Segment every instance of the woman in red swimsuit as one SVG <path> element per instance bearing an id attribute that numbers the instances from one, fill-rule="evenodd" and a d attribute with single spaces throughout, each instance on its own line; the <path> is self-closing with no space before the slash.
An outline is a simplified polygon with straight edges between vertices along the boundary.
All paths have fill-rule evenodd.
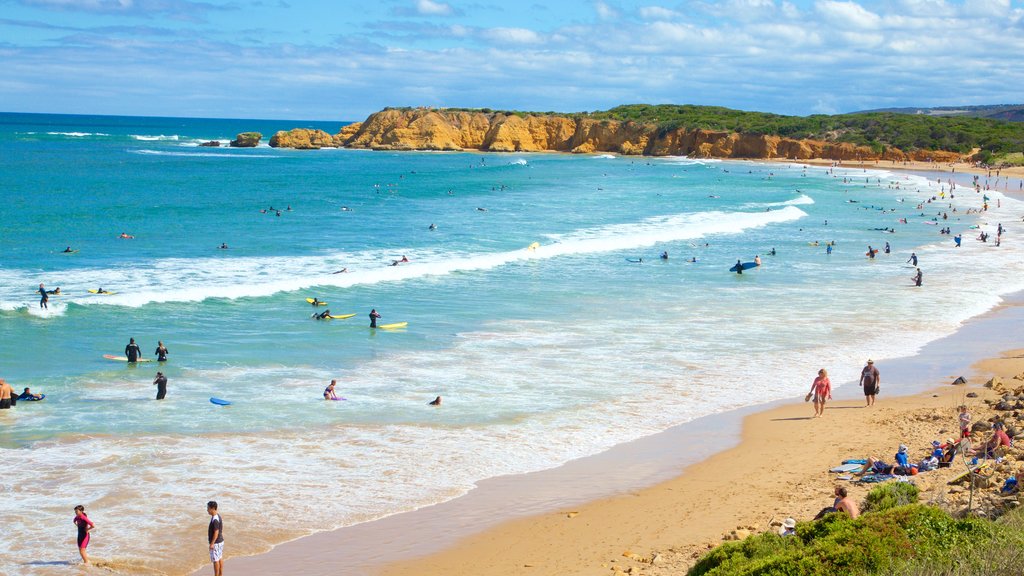
<path id="1" fill-rule="evenodd" d="M 77 542 L 80 554 L 84 563 L 88 565 L 89 561 L 86 549 L 89 543 L 90 537 L 89 533 L 94 527 L 93 522 L 88 518 L 82 505 L 79 505 L 74 508 L 76 514 L 73 522 L 78 528 Z"/>
<path id="2" fill-rule="evenodd" d="M 815 410 L 815 417 L 821 417 L 823 413 L 826 401 L 831 399 L 831 392 L 830 383 L 826 369 L 819 369 L 818 375 L 813 382 L 811 388 Z"/>

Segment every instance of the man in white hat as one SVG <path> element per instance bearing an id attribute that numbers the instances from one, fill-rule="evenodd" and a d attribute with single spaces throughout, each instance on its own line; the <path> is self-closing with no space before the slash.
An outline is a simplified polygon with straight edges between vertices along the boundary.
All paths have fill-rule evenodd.
<path id="1" fill-rule="evenodd" d="M 879 372 L 874 365 L 873 360 L 869 359 L 866 365 L 863 369 L 860 378 L 860 382 L 863 388 L 867 407 L 873 406 L 875 401 L 875 397 L 878 393 L 880 389 L 880 377 Z"/>
<path id="2" fill-rule="evenodd" d="M 796 532 L 795 533 L 796 522 L 794 518 L 788 518 L 783 521 L 781 528 L 779 530 L 779 534 L 782 536 L 795 536 Z"/>

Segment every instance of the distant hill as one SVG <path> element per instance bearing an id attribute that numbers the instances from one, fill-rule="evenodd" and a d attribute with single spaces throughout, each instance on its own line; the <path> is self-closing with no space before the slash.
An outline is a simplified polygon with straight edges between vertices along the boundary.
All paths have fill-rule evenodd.
<path id="1" fill-rule="evenodd" d="M 919 108 L 889 108 L 877 109 L 855 112 L 853 114 L 888 113 L 948 117 L 968 117 L 992 119 L 1014 122 L 1024 122 L 1024 104 L 1001 104 L 999 105 L 964 106 L 927 107 Z"/>

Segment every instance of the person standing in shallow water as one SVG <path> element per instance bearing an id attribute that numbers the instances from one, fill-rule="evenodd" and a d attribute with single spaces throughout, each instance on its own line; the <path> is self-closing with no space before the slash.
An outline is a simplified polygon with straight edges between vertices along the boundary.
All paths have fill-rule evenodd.
<path id="1" fill-rule="evenodd" d="M 87 549 L 90 539 L 90 533 L 95 527 L 93 522 L 88 518 L 82 505 L 79 505 L 74 508 L 75 514 L 73 521 L 77 528 L 77 545 L 84 564 L 89 564 Z"/>
<path id="2" fill-rule="evenodd" d="M 880 389 L 880 373 L 874 365 L 873 360 L 869 359 L 866 365 L 863 369 L 860 378 L 860 382 L 863 388 L 867 407 L 873 406 L 875 402 L 875 398 Z"/>
<path id="3" fill-rule="evenodd" d="M 382 317 L 374 308 L 369 314 L 370 322 L 370 328 L 377 328 L 377 320 Z"/>
<path id="4" fill-rule="evenodd" d="M 154 380 L 153 384 L 157 386 L 157 391 L 156 400 L 162 400 L 165 398 L 167 390 L 167 379 L 165 375 L 158 371 Z"/>
<path id="5" fill-rule="evenodd" d="M 125 355 L 129 363 L 137 362 L 141 354 L 141 350 L 138 344 L 136 344 L 134 338 L 130 338 L 130 341 L 128 345 L 126 345 L 125 351 Z"/>
<path id="6" fill-rule="evenodd" d="M 161 341 L 158 341 L 158 346 L 155 352 L 158 362 L 166 362 L 167 360 L 168 350 Z"/>
<path id="7" fill-rule="evenodd" d="M 222 576 L 223 570 L 223 544 L 224 542 L 222 520 L 218 512 L 218 505 L 216 501 L 209 501 L 207 507 L 207 511 L 211 518 L 208 528 L 208 532 L 209 552 L 214 571 L 214 576 Z"/>
<path id="8" fill-rule="evenodd" d="M 40 283 L 38 291 L 40 294 L 41 299 L 38 307 L 48 309 L 48 294 L 45 289 L 44 284 Z"/>

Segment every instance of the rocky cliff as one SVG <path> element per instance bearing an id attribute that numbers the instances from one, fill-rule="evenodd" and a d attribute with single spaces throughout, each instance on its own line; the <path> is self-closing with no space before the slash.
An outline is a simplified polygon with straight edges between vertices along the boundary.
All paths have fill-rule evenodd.
<path id="1" fill-rule="evenodd" d="M 334 146 L 380 150 L 473 150 L 499 152 L 530 152 L 551 151 L 581 153 L 605 152 L 632 155 L 767 159 L 828 159 L 846 161 L 869 160 L 930 160 L 948 162 L 960 159 L 960 154 L 954 152 L 919 150 L 907 153 L 891 147 L 880 154 L 869 147 L 821 140 L 794 139 L 777 136 L 684 128 L 661 129 L 657 125 L 552 115 L 522 115 L 493 112 L 417 108 L 413 109 L 386 109 L 370 115 L 364 122 L 348 125 L 333 137 L 324 132 L 299 129 L 277 133 L 271 141 L 272 146 L 303 148 Z"/>
<path id="2" fill-rule="evenodd" d="M 262 134 L 258 132 L 246 132 L 237 134 L 236 138 L 229 143 L 229 147 L 256 147 L 262 138 Z"/>

